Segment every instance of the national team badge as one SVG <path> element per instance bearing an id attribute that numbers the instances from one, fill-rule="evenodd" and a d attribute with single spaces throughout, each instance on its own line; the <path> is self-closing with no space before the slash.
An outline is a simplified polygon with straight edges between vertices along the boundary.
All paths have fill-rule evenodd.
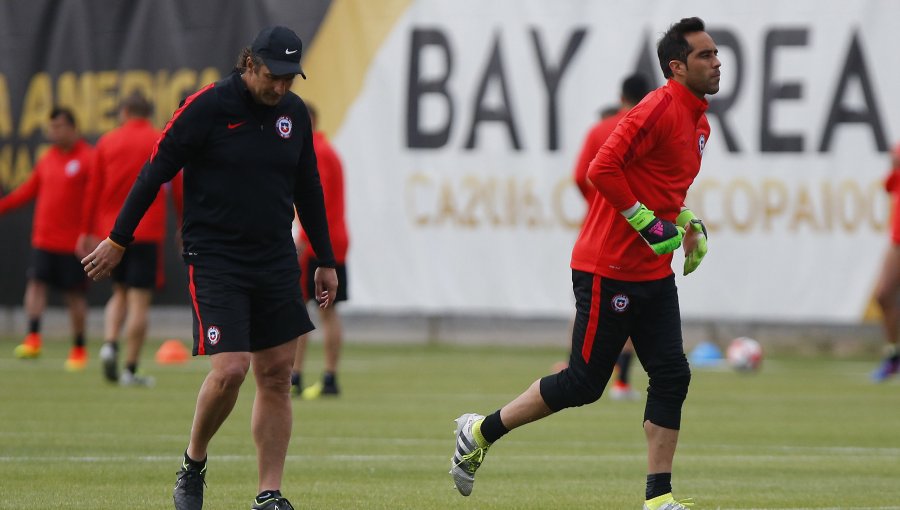
<path id="1" fill-rule="evenodd" d="M 79 160 L 73 159 L 68 162 L 65 166 L 64 171 L 66 176 L 70 177 L 75 175 L 79 172 L 81 164 Z"/>
<path id="2" fill-rule="evenodd" d="M 705 135 L 701 134 L 699 137 L 698 142 L 698 147 L 700 156 L 702 156 L 705 148 L 705 141 L 706 143 Z"/>
<path id="3" fill-rule="evenodd" d="M 628 307 L 630 302 L 628 296 L 623 294 L 616 294 L 611 301 L 611 305 L 614 312 L 621 313 L 626 311 Z"/>
<path id="4" fill-rule="evenodd" d="M 282 116 L 277 119 L 276 124 L 276 129 L 278 133 L 282 138 L 286 139 L 290 138 L 292 131 L 292 119 L 288 116 Z"/>
<path id="5" fill-rule="evenodd" d="M 215 326 L 210 326 L 207 331 L 207 339 L 210 345 L 216 345 L 219 341 L 221 337 L 220 330 Z"/>

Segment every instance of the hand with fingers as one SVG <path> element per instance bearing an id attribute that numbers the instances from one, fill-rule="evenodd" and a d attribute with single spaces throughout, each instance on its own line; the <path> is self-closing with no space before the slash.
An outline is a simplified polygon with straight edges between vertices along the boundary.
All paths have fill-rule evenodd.
<path id="1" fill-rule="evenodd" d="M 90 254 L 83 258 L 81 262 L 87 275 L 94 281 L 98 281 L 110 275 L 112 270 L 119 264 L 124 254 L 125 247 L 118 244 L 108 238 L 100 242 L 97 246 Z"/>

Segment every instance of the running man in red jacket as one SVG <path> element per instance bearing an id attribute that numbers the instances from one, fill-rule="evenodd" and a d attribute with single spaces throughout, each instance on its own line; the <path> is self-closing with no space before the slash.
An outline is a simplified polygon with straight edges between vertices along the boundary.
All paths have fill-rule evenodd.
<path id="1" fill-rule="evenodd" d="M 700 18 L 685 18 L 670 27 L 657 44 L 660 67 L 668 81 L 625 115 L 594 158 L 587 175 L 598 191 L 575 245 L 571 263 L 576 315 L 569 368 L 538 380 L 511 402 L 487 417 L 470 412 L 457 418 L 456 442 L 450 472 L 461 495 L 470 495 L 475 475 L 490 445 L 513 429 L 571 407 L 593 403 L 601 397 L 626 339 L 631 337 L 636 353 L 650 378 L 643 424 L 648 447 L 648 469 L 644 510 L 683 510 L 687 507 L 673 498 L 671 484 L 672 465 L 681 423 L 681 411 L 691 377 L 683 346 L 678 296 L 671 264 L 672 253 L 685 241 L 685 275 L 696 269 L 706 252 L 705 227 L 683 203 L 689 188 L 698 173 L 710 129 L 705 114 L 708 104 L 704 96 L 718 92 L 721 66 L 716 46 Z M 599 493 L 596 502 L 603 507 Z"/>
<path id="2" fill-rule="evenodd" d="M 893 196 L 893 206 L 891 219 L 890 240 L 890 245 L 884 261 L 875 294 L 883 315 L 882 323 L 885 334 L 885 356 L 878 368 L 871 374 L 874 382 L 881 382 L 886 380 L 900 372 L 900 350 L 898 350 L 898 341 L 900 341 L 900 308 L 897 303 L 897 299 L 900 294 L 900 142 L 892 152 L 892 168 L 885 181 L 885 190 Z"/>
<path id="3" fill-rule="evenodd" d="M 338 279 L 338 288 L 333 307 L 318 309 L 323 332 L 324 368 L 322 380 L 303 389 L 302 375 L 309 334 L 302 335 L 299 340 L 293 366 L 291 380 L 293 395 L 307 399 L 315 399 L 322 395 L 337 396 L 340 392 L 337 380 L 337 371 L 342 341 L 342 325 L 336 307 L 337 303 L 348 300 L 348 289 L 346 261 L 349 239 L 345 220 L 344 175 L 340 158 L 323 132 L 317 130 L 317 113 L 313 105 L 307 102 L 313 133 L 313 143 L 324 195 L 329 233 L 336 263 L 335 268 Z M 306 234 L 295 217 L 295 237 L 301 269 L 301 282 L 305 301 L 311 301 L 315 295 L 315 285 L 312 277 L 320 264 Z"/>
<path id="4" fill-rule="evenodd" d="M 112 294 L 105 308 L 104 343 L 100 352 L 105 379 L 126 386 L 152 386 L 152 377 L 137 374 L 138 362 L 147 331 L 147 318 L 159 270 L 159 259 L 165 235 L 166 212 L 164 191 L 160 191 L 139 224 L 134 234 L 135 240 L 112 273 Z M 160 133 L 151 123 L 152 106 L 142 95 L 136 93 L 122 100 L 119 110 L 120 126 L 101 137 L 96 146 L 94 167 L 84 200 L 82 228 L 78 243 L 78 252 L 81 258 L 90 253 L 112 228 L 119 211 L 141 169 L 150 156 Z M 124 325 L 127 342 L 124 371 L 120 377 L 118 369 L 118 340 Z"/>
<path id="5" fill-rule="evenodd" d="M 29 269 L 24 302 L 25 311 L 29 321 L 29 332 L 23 343 L 14 348 L 17 358 L 36 358 L 41 354 L 42 344 L 40 322 L 47 303 L 47 286 L 62 290 L 69 311 L 74 339 L 73 346 L 65 363 L 65 368 L 70 371 L 79 371 L 85 367 L 88 359 L 85 347 L 85 322 L 87 307 L 85 295 L 87 280 L 75 252 L 77 238 L 80 232 L 81 202 L 91 170 L 93 148 L 80 137 L 73 112 L 64 108 L 54 108 L 51 113 L 46 135 L 52 146 L 38 161 L 28 180 L 0 200 L 0 215 L 35 200 L 35 206 L 32 233 L 32 261 Z"/>
<path id="6" fill-rule="evenodd" d="M 600 120 L 590 130 L 586 136 L 573 173 L 574 180 L 586 201 L 589 208 L 597 194 L 597 190 L 587 177 L 588 169 L 594 157 L 614 130 L 621 119 L 650 92 L 650 84 L 642 74 L 636 73 L 625 78 L 621 84 L 620 108 L 613 114 Z M 617 359 L 615 372 L 616 378 L 609 394 L 613 400 L 634 400 L 640 397 L 640 393 L 631 386 L 629 381 L 630 367 L 634 352 L 632 343 L 629 338 Z"/>

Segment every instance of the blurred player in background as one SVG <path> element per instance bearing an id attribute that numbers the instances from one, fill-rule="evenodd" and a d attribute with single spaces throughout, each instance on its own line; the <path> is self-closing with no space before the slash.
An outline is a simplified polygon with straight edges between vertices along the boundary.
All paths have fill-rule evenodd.
<path id="1" fill-rule="evenodd" d="M 85 295 L 87 280 L 76 255 L 76 242 L 80 231 L 82 215 L 81 205 L 91 170 L 93 148 L 81 138 L 72 111 L 65 108 L 54 108 L 50 114 L 46 135 L 52 146 L 37 162 L 28 180 L 0 200 L 0 215 L 35 200 L 32 234 L 33 253 L 25 292 L 24 307 L 29 323 L 29 332 L 23 343 L 16 347 L 14 352 L 17 358 L 35 358 L 41 354 L 42 342 L 40 331 L 42 315 L 47 305 L 47 286 L 62 290 L 69 312 L 74 340 L 64 367 L 70 371 L 82 370 L 86 365 L 88 357 L 85 347 L 85 325 L 87 306 Z"/>
<path id="2" fill-rule="evenodd" d="M 900 352 L 898 352 L 898 340 L 900 340 L 900 305 L 897 300 L 900 295 L 900 143 L 898 143 L 892 154 L 892 168 L 885 182 L 886 191 L 893 195 L 893 209 L 891 219 L 890 243 L 876 289 L 876 299 L 881 308 L 886 342 L 885 351 L 885 357 L 880 365 L 872 374 L 872 379 L 877 382 L 886 380 L 900 371 Z"/>
<path id="3" fill-rule="evenodd" d="M 336 304 L 347 299 L 347 275 L 345 262 L 349 242 L 345 220 L 344 181 L 342 165 L 337 153 L 322 131 L 317 131 L 317 111 L 311 104 L 307 103 L 313 130 L 313 142 L 325 201 L 329 232 L 335 257 L 338 286 L 334 306 L 318 309 L 323 333 L 324 369 L 322 380 L 303 389 L 302 376 L 309 334 L 302 335 L 299 340 L 291 377 L 293 393 L 305 399 L 315 399 L 322 395 L 337 396 L 340 392 L 337 380 L 337 370 L 342 342 L 342 327 Z M 312 277 L 320 264 L 306 234 L 295 216 L 293 232 L 301 267 L 301 285 L 307 302 L 315 296 L 315 286 Z"/>
<path id="4" fill-rule="evenodd" d="M 316 165 L 309 114 L 303 101 L 290 90 L 297 74 L 303 76 L 300 39 L 292 30 L 277 25 L 261 30 L 251 45 L 241 50 L 235 72 L 193 94 L 176 111 L 133 186 L 108 237 L 81 262 L 92 279 L 104 278 L 119 264 L 137 226 L 164 183 L 183 173 L 183 255 L 188 271 L 194 323 L 194 355 L 209 355 L 210 369 L 198 394 L 189 440 L 173 492 L 176 510 L 200 510 L 203 505 L 207 455 L 211 440 L 232 411 L 251 366 L 256 383 L 250 429 L 257 450 L 258 491 L 252 510 L 294 510 L 280 492 L 293 421 L 290 378 L 298 337 L 314 329 L 300 291 L 296 248 L 289 234 L 295 208 L 321 263 L 314 276 L 316 298 L 322 308 L 332 306 L 338 286 L 321 185 Z"/>
<path id="5" fill-rule="evenodd" d="M 571 262 L 576 314 L 569 368 L 538 380 L 516 398 L 488 417 L 468 412 L 457 418 L 456 441 L 450 471 L 457 489 L 464 497 L 471 493 L 475 475 L 489 447 L 509 431 L 564 409 L 592 403 L 601 397 L 625 342 L 629 336 L 650 379 L 643 423 L 648 449 L 644 510 L 683 510 L 688 507 L 673 498 L 671 485 L 673 460 L 681 424 L 681 411 L 692 375 L 684 352 L 677 290 L 671 265 L 672 253 L 684 242 L 686 275 L 696 269 L 706 252 L 706 228 L 683 203 L 689 188 L 697 175 L 710 129 L 705 113 L 708 106 L 705 96 L 719 91 L 720 65 L 717 47 L 699 18 L 685 18 L 669 27 L 656 46 L 666 83 L 625 115 L 594 158 L 587 175 L 598 191 L 576 242 Z"/>
<path id="6" fill-rule="evenodd" d="M 587 177 L 587 172 L 591 162 L 599 150 L 616 127 L 621 119 L 650 92 L 650 86 L 648 80 L 642 74 L 636 73 L 625 78 L 621 84 L 620 101 L 620 107 L 614 112 L 605 112 L 609 113 L 593 126 L 586 136 L 580 152 L 572 176 L 589 207 L 597 194 L 597 190 Z M 615 371 L 616 379 L 610 391 L 610 397 L 614 400 L 634 400 L 640 397 L 639 392 L 631 387 L 629 380 L 631 361 L 635 352 L 630 338 L 626 343 L 617 360 Z"/>
<path id="7" fill-rule="evenodd" d="M 164 194 L 161 190 L 134 232 L 135 239 L 119 264 L 112 273 L 112 295 L 106 305 L 104 317 L 104 343 L 99 352 L 106 380 L 126 386 L 152 386 L 153 378 L 137 374 L 140 355 L 146 337 L 148 313 L 161 268 L 161 251 L 165 236 L 166 211 Z M 82 231 L 78 241 L 78 253 L 84 258 L 112 228 L 117 215 L 142 167 L 149 157 L 160 135 L 149 120 L 153 106 L 139 92 L 122 99 L 119 109 L 120 126 L 101 137 L 96 146 L 94 166 L 84 201 Z M 127 344 L 124 371 L 119 376 L 118 361 L 118 338 L 124 327 Z"/>

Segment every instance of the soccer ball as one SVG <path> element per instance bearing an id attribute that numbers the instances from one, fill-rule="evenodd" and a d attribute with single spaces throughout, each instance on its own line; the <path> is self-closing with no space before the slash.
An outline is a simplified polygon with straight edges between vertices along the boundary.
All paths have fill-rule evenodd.
<path id="1" fill-rule="evenodd" d="M 745 372 L 755 371 L 759 369 L 762 361 L 763 355 L 762 347 L 756 340 L 746 337 L 740 337 L 733 340 L 728 347 L 726 353 L 726 358 L 729 366 L 738 371 Z"/>

